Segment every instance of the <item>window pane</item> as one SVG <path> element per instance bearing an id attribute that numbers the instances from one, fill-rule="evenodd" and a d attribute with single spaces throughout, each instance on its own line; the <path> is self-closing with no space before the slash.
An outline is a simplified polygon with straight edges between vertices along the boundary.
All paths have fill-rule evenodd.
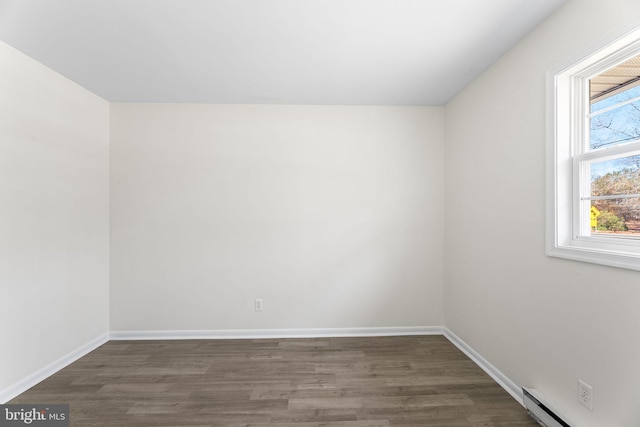
<path id="1" fill-rule="evenodd" d="M 628 90 L 609 97 L 607 97 L 591 104 L 591 113 L 596 112 L 603 109 L 629 100 L 640 96 L 640 86 L 636 86 Z"/>
<path id="2" fill-rule="evenodd" d="M 592 201 L 591 213 L 591 226 L 593 234 L 609 235 L 613 234 L 634 237 L 640 237 L 640 219 L 638 216 L 638 209 L 640 205 L 640 198 L 627 198 L 623 199 L 610 199 L 606 200 Z"/>
<path id="3" fill-rule="evenodd" d="M 640 137 L 640 101 L 637 101 L 592 117 L 590 123 L 590 149 L 612 146 L 639 139 Z"/>
<path id="4" fill-rule="evenodd" d="M 640 155 L 636 155 L 602 162 L 595 162 L 591 164 L 591 197 L 596 198 L 591 200 L 591 227 L 593 232 L 599 234 L 618 234 L 634 236 L 640 236 Z M 607 198 L 609 196 L 624 196 Z"/>
<path id="5" fill-rule="evenodd" d="M 631 156 L 599 162 L 590 163 L 591 189 L 591 196 L 602 196 L 640 193 L 640 154 Z"/>

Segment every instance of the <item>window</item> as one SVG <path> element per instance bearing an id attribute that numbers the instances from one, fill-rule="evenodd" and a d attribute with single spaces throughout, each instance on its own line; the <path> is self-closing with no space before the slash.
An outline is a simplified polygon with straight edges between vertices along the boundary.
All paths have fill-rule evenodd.
<path id="1" fill-rule="evenodd" d="M 640 270 L 640 28 L 627 32 L 576 60 L 549 72 L 547 76 L 548 103 L 547 108 L 548 148 L 547 161 L 547 254 L 577 260 Z"/>

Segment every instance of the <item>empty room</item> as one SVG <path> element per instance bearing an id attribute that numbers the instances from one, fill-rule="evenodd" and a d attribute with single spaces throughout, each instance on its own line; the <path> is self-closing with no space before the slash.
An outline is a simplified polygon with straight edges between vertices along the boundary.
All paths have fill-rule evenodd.
<path id="1" fill-rule="evenodd" d="M 640 425 L 640 47 L 640 2 L 633 0 L 0 0 L 0 425 L 316 427 L 511 426 L 631 427 Z"/>

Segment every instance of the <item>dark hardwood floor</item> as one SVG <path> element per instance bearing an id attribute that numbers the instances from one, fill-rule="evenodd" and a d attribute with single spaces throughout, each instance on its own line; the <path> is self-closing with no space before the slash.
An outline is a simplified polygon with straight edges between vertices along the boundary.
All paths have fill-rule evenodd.
<path id="1" fill-rule="evenodd" d="M 110 341 L 8 403 L 69 403 L 71 426 L 249 426 L 256 427 L 291 426 L 312 427 L 467 426 L 537 426 L 522 407 L 486 374 L 443 336 L 402 337 L 230 340 L 138 341 Z"/>

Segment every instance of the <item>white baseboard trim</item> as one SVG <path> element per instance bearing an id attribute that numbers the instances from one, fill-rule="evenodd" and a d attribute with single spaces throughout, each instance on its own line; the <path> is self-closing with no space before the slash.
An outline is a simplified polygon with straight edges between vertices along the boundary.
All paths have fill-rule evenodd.
<path id="1" fill-rule="evenodd" d="M 518 402 L 524 407 L 524 404 L 522 388 L 516 384 L 509 378 L 484 358 L 471 347 L 455 334 L 447 328 L 444 328 L 444 336 L 464 353 L 482 369 Z"/>
<path id="2" fill-rule="evenodd" d="M 281 338 L 309 338 L 332 337 L 355 337 L 388 336 L 435 335 L 441 335 L 445 332 L 443 327 L 434 327 L 421 326 L 417 327 L 399 327 L 345 328 L 322 328 L 300 329 L 245 329 L 223 330 L 166 330 L 112 331 L 109 337 L 113 340 L 156 340 L 189 339 L 258 339 Z"/>
<path id="3" fill-rule="evenodd" d="M 109 334 L 105 333 L 101 335 L 48 365 L 10 386 L 0 390 L 0 404 L 4 404 L 70 364 L 74 362 L 97 348 L 105 343 L 109 341 Z"/>

